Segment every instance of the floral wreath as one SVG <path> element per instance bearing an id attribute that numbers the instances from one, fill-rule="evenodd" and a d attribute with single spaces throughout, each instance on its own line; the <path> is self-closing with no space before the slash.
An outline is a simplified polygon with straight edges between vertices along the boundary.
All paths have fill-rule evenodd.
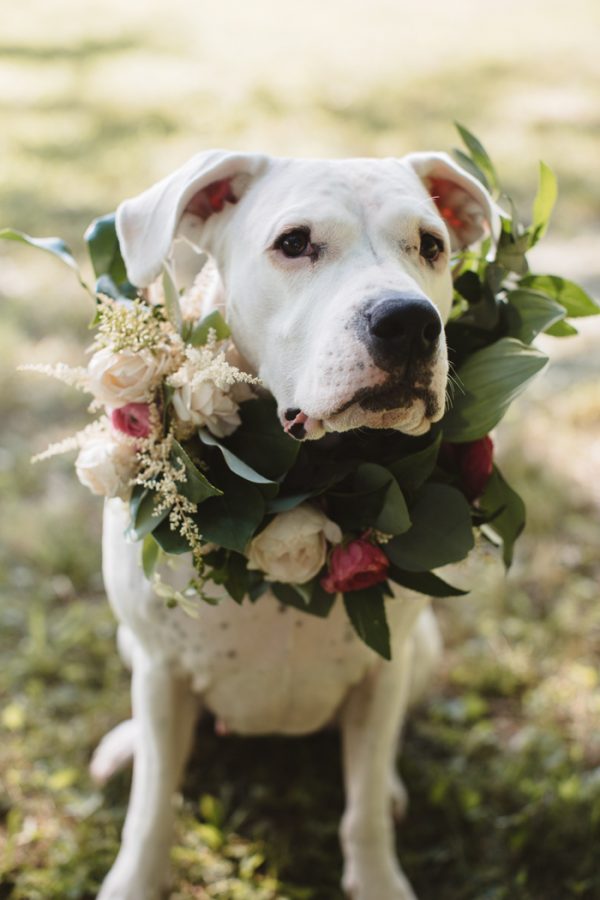
<path id="1" fill-rule="evenodd" d="M 466 594 L 446 582 L 433 570 L 466 557 L 474 545 L 474 531 L 500 547 L 507 567 L 525 522 L 525 506 L 494 464 L 490 431 L 548 358 L 530 344 L 541 331 L 560 338 L 577 332 L 565 319 L 598 314 L 600 308 L 580 287 L 558 276 L 530 274 L 525 254 L 545 233 L 556 196 L 556 179 L 543 162 L 530 225 L 524 228 L 510 199 L 502 192 L 494 166 L 477 138 L 458 125 L 467 152 L 455 151 L 456 159 L 512 211 L 501 214 L 502 230 L 496 247 L 488 238 L 477 252 L 463 250 L 453 258 L 454 302 L 446 330 L 454 391 L 446 416 L 421 438 L 393 431 L 360 430 L 300 444 L 281 429 L 273 398 L 262 389 L 258 380 L 235 367 L 229 327 L 217 311 L 201 319 L 202 303 L 215 272 L 207 262 L 190 290 L 180 295 L 167 265 L 160 284 L 142 292 L 128 282 L 112 214 L 93 221 L 85 236 L 96 278 L 95 337 L 87 367 L 28 366 L 90 393 L 96 419 L 83 430 L 34 458 L 38 460 L 76 448 L 79 480 L 95 494 L 129 502 L 129 536 L 142 542 L 142 566 L 161 596 L 193 613 L 199 601 L 216 602 L 203 593 L 207 581 L 222 585 L 233 600 L 254 602 L 268 589 L 283 603 L 317 616 L 327 617 L 339 593 L 358 636 L 383 657 L 391 658 L 384 597 L 392 595 L 389 582 L 436 597 Z M 174 591 L 155 571 L 163 555 L 192 554 L 196 575 L 186 591 Z M 7 228 L 0 237 L 22 241 L 55 254 L 80 273 L 69 248 L 58 238 L 37 239 Z"/>

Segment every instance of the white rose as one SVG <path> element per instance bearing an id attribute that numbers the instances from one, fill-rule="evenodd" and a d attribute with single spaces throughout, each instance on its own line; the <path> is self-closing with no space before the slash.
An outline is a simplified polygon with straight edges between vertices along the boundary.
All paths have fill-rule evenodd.
<path id="1" fill-rule="evenodd" d="M 322 512 L 307 504 L 303 504 L 296 508 L 279 514 L 266 528 L 251 541 L 247 555 L 249 560 L 248 568 L 261 570 L 269 580 L 281 582 L 302 584 L 310 580 L 321 570 L 326 558 L 326 542 L 339 543 L 342 539 L 342 533 L 338 525 L 327 518 Z"/>
<path id="2" fill-rule="evenodd" d="M 163 354 L 155 355 L 150 349 L 113 351 L 109 348 L 102 348 L 93 355 L 88 366 L 88 386 L 90 391 L 98 401 L 108 406 L 117 408 L 133 402 L 142 402 L 150 399 L 152 391 L 163 376 L 167 361 Z"/>
<path id="3" fill-rule="evenodd" d="M 238 405 L 229 394 L 217 387 L 213 381 L 203 380 L 196 383 L 188 383 L 176 388 L 172 398 L 172 402 L 176 415 L 180 422 L 198 427 L 205 426 L 217 437 L 224 437 L 232 433 L 239 425 L 241 421 L 238 412 Z"/>
<path id="4" fill-rule="evenodd" d="M 116 497 L 126 498 L 130 490 L 129 482 L 133 472 L 135 461 L 135 449 L 132 445 L 125 443 L 120 443 L 109 436 L 100 435 L 92 438 L 81 449 L 75 464 L 77 476 L 82 484 L 87 487 L 95 494 L 111 498 Z"/>

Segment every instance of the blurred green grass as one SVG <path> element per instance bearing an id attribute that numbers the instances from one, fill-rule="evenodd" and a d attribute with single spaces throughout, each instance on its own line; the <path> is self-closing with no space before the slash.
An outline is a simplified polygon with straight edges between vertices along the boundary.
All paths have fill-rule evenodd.
<path id="1" fill-rule="evenodd" d="M 200 148 L 221 145 L 293 155 L 394 155 L 418 149 L 449 149 L 456 143 L 451 120 L 459 119 L 483 139 L 515 197 L 526 205 L 534 194 L 537 159 L 541 157 L 559 174 L 561 199 L 540 266 L 584 280 L 590 290 L 599 291 L 600 184 L 595 176 L 600 112 L 599 7 L 589 0 L 551 9 L 541 2 L 489 5 L 429 3 L 425 9 L 392 1 L 307 3 L 293 10 L 269 0 L 253 4 L 178 0 L 77 5 L 71 0 L 25 0 L 4 17 L 0 46 L 0 222 L 38 234 L 61 233 L 81 256 L 81 234 L 89 221 L 167 172 Z M 438 604 L 448 646 L 443 671 L 430 704 L 411 719 L 401 764 L 411 792 L 411 809 L 398 837 L 401 858 L 422 900 L 600 898 L 597 850 L 600 827 L 600 706 L 597 665 L 600 648 L 598 481 L 600 430 L 598 329 L 590 328 L 568 344 L 548 343 L 554 365 L 502 426 L 498 441 L 503 467 L 529 503 L 529 525 L 508 580 L 485 547 L 457 576 L 475 589 L 466 599 Z M 91 310 L 71 274 L 23 247 L 0 246 L 0 490 L 0 693 L 1 697 L 0 898 L 47 900 L 92 898 L 115 852 L 127 794 L 127 773 L 98 793 L 85 772 L 90 753 L 102 734 L 128 713 L 128 680 L 114 651 L 112 619 L 103 598 L 99 567 L 100 503 L 76 484 L 69 459 L 32 468 L 29 455 L 86 421 L 85 403 L 66 388 L 14 370 L 22 362 L 80 361 Z M 336 833 L 342 803 L 336 734 L 328 733 L 300 740 L 215 738 L 209 721 L 203 725 L 181 802 L 174 858 L 178 898 L 338 898 L 340 862 Z"/>

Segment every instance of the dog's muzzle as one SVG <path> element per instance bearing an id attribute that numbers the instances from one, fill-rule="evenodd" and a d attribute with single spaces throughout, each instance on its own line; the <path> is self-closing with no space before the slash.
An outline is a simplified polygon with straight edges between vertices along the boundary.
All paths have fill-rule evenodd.
<path id="1" fill-rule="evenodd" d="M 437 349 L 442 328 L 442 322 L 438 312 L 431 302 L 424 297 L 398 294 L 382 298 L 363 307 L 359 324 L 362 339 L 366 344 L 373 360 L 379 368 L 391 372 L 412 363 L 424 363 L 431 359 Z"/>

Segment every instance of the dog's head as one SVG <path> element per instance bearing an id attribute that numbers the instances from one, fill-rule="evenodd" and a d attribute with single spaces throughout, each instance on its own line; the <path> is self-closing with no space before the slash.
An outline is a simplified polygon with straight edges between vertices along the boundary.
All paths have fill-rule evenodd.
<path id="1" fill-rule="evenodd" d="M 416 153 L 400 159 L 301 160 L 213 151 L 197 155 L 179 170 L 144 193 L 118 207 L 117 228 L 130 280 L 140 288 L 149 285 L 158 275 L 177 237 L 209 253 L 215 260 L 225 289 L 226 315 L 237 348 L 276 398 L 282 424 L 297 437 L 320 437 L 327 431 L 343 431 L 362 426 L 397 429 L 413 436 L 424 433 L 443 415 L 447 374 L 447 357 L 443 326 L 452 302 L 450 251 L 480 239 L 486 226 L 494 229 L 498 218 L 492 200 L 481 184 L 440 153 Z"/>

